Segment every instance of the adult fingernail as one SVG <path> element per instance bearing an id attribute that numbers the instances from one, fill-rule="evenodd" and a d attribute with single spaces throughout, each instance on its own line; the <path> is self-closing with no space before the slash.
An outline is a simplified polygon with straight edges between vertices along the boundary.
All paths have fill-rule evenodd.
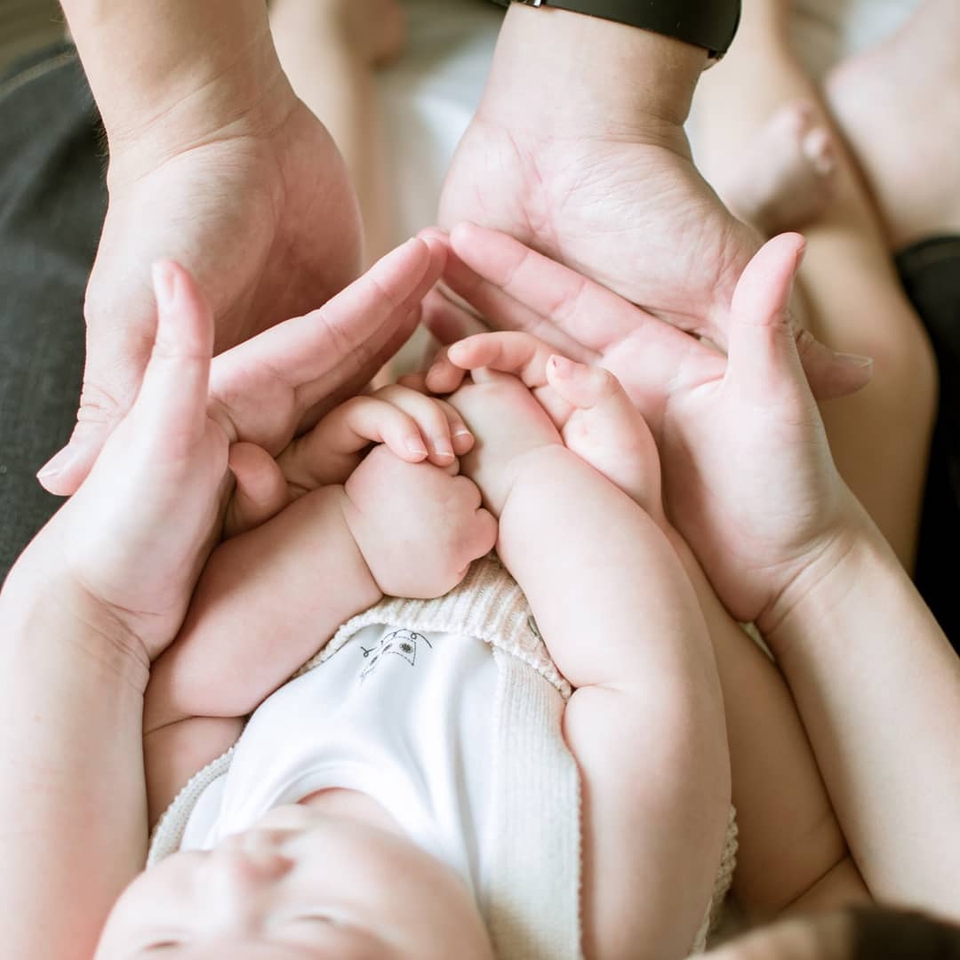
<path id="1" fill-rule="evenodd" d="M 856 354 L 836 352 L 834 355 L 835 359 L 849 366 L 860 368 L 866 368 L 873 365 L 874 361 L 872 357 Z"/>
<path id="2" fill-rule="evenodd" d="M 77 451 L 70 443 L 54 455 L 49 461 L 40 468 L 36 475 L 38 479 L 42 481 L 51 478 L 60 473 L 72 463 L 75 462 Z"/>

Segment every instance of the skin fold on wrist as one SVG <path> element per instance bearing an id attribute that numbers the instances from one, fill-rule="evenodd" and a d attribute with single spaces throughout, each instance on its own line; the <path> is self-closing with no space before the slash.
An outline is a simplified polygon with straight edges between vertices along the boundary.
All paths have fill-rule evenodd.
<path id="1" fill-rule="evenodd" d="M 41 562 L 31 563 L 33 552 L 24 555 L 11 571 L 0 595 L 0 622 L 4 623 L 6 636 L 30 642 L 30 638 L 49 638 L 69 646 L 142 694 L 148 682 L 150 666 L 149 658 L 140 640 L 129 631 L 115 612 L 91 595 L 77 579 L 66 571 L 56 571 L 55 565 Z"/>
<path id="2" fill-rule="evenodd" d="M 352 562 L 344 565 L 361 572 L 368 580 L 367 585 L 356 581 L 356 591 L 358 595 L 367 594 L 367 600 L 359 609 L 365 609 L 379 602 L 385 595 L 373 571 L 373 565 L 365 552 L 361 525 L 358 521 L 361 510 L 355 505 L 346 489 L 341 487 L 337 490 L 339 514 L 345 529 L 347 538 L 355 547 L 355 556 Z M 377 545 L 367 544 L 366 550 L 372 553 Z"/>
<path id="3" fill-rule="evenodd" d="M 812 619 L 829 621 L 836 610 L 840 616 L 846 597 L 855 586 L 862 565 L 886 566 L 895 572 L 901 570 L 898 560 L 880 533 L 857 503 L 833 532 L 792 565 L 797 571 L 774 601 L 757 621 L 757 626 L 776 656 L 784 654 L 803 623 Z"/>
<path id="4" fill-rule="evenodd" d="M 262 0 L 221 0 L 197 5 L 189 0 L 120 0 L 96 4 L 69 0 L 62 4 L 106 129 L 111 156 L 127 152 L 144 154 L 150 151 L 171 156 L 200 144 L 241 132 L 268 134 L 290 110 L 295 98 L 278 61 Z"/>

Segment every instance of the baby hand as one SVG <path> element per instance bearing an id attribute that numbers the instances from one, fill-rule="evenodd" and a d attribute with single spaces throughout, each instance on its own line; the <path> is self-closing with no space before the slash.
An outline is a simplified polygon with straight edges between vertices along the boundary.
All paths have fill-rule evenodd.
<path id="1" fill-rule="evenodd" d="M 567 447 L 621 489 L 657 520 L 663 520 L 659 455 L 651 431 L 614 374 L 600 367 L 589 367 L 556 354 L 548 345 L 525 332 L 505 332 L 474 335 L 455 343 L 437 358 L 427 375 L 427 385 L 443 392 L 458 386 L 466 370 L 484 369 L 508 372 L 521 379 L 551 421 Z M 484 443 L 487 439 L 472 418 L 467 416 Z M 451 399 L 455 406 L 463 407 L 456 393 Z"/>
<path id="2" fill-rule="evenodd" d="M 389 447 L 382 445 L 374 448 L 345 482 L 345 519 L 377 585 L 386 595 L 424 599 L 442 596 L 462 581 L 471 562 L 492 550 L 497 538 L 497 523 L 491 514 L 481 507 L 480 489 L 467 477 L 459 475 L 456 460 L 444 468 L 425 461 L 410 462 L 395 455 Z"/>
<path id="3" fill-rule="evenodd" d="M 472 447 L 474 440 L 458 412 L 448 403 L 395 383 L 379 389 L 372 394 L 352 397 L 329 412 L 311 431 L 293 440 L 275 461 L 263 448 L 250 444 L 237 444 L 231 449 L 230 465 L 237 479 L 237 488 L 225 520 L 225 535 L 229 537 L 265 522 L 295 499 L 319 487 L 343 483 L 357 467 L 372 444 L 384 443 L 397 457 L 411 463 L 426 461 L 440 467 L 448 466 Z"/>
<path id="4" fill-rule="evenodd" d="M 474 370 L 472 380 L 459 387 L 448 399 L 461 413 L 479 441 L 461 461 L 463 470 L 480 488 L 486 505 L 496 516 L 500 516 L 516 478 L 538 450 L 562 445 L 562 438 L 546 413 L 528 388 L 517 377 L 486 369 Z"/>

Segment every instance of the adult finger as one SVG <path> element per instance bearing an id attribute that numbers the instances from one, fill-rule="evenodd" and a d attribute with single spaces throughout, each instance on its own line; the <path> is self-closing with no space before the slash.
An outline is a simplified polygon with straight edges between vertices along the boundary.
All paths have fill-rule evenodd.
<path id="1" fill-rule="evenodd" d="M 466 369 L 453 363 L 449 357 L 449 347 L 441 347 L 433 359 L 423 378 L 423 383 L 428 390 L 436 394 L 450 394 L 459 388 L 466 376 Z"/>
<path id="2" fill-rule="evenodd" d="M 871 380 L 873 373 L 873 360 L 869 357 L 835 351 L 815 339 L 811 333 L 804 329 L 794 330 L 797 351 L 815 397 L 819 400 L 826 400 L 849 395 L 861 389 Z"/>
<path id="3" fill-rule="evenodd" d="M 789 320 L 789 304 L 793 283 L 805 249 L 804 239 L 796 234 L 783 234 L 766 243 L 745 268 L 733 295 L 727 371 L 724 380 L 744 399 L 761 407 L 782 400 L 793 401 L 804 395 L 812 401 Z"/>
<path id="4" fill-rule="evenodd" d="M 150 302 L 142 308 L 147 315 L 145 325 L 130 322 L 130 317 L 100 313 L 93 319 L 89 300 L 85 309 L 87 316 L 86 355 L 81 393 L 75 425 L 69 440 L 37 473 L 38 482 L 49 492 L 59 496 L 73 495 L 87 476 L 108 437 L 129 410 L 137 395 L 154 340 L 156 310 L 152 294 L 145 290 L 142 297 Z"/>
<path id="5" fill-rule="evenodd" d="M 153 343 L 136 398 L 128 413 L 116 405 L 113 412 L 122 420 L 126 416 L 134 425 L 133 434 L 139 442 L 148 443 L 167 460 L 184 459 L 205 436 L 207 401 L 214 334 L 212 312 L 189 273 L 173 261 L 160 261 L 153 266 L 153 284 L 157 307 L 157 319 Z M 69 445 L 41 470 L 37 477 L 49 491 L 65 495 L 73 493 L 86 477 L 113 430 L 114 424 L 105 419 L 93 423 L 81 421 Z"/>
<path id="6" fill-rule="evenodd" d="M 441 345 L 447 345 L 467 336 L 489 330 L 482 320 L 451 299 L 451 294 L 443 289 L 442 283 L 429 292 L 424 299 L 422 309 L 422 323 Z"/>
<path id="7" fill-rule="evenodd" d="M 346 388 L 356 391 L 368 380 L 386 351 L 405 342 L 419 316 L 419 302 L 441 274 L 446 252 L 441 242 L 412 239 L 380 260 L 369 271 L 318 310 L 272 328 L 220 356 L 214 370 L 213 389 L 234 439 L 245 439 L 272 448 L 286 443 L 296 425 L 311 411 L 316 411 Z M 294 391 L 295 409 L 285 437 L 277 437 L 277 415 L 259 387 L 269 380 L 275 390 Z"/>
<path id="8" fill-rule="evenodd" d="M 299 388 L 307 406 L 323 398 L 329 391 L 325 382 L 331 375 L 346 380 L 351 374 L 342 368 L 359 367 L 358 360 L 369 360 L 369 345 L 386 326 L 391 331 L 412 312 L 441 275 L 446 253 L 442 244 L 414 238 L 381 259 L 369 271 L 322 307 L 303 318 L 302 331 L 296 324 L 281 332 L 281 327 L 274 328 L 278 333 L 276 344 L 270 344 L 265 358 L 275 349 L 275 356 L 285 362 L 287 380 Z M 314 334 L 309 345 L 304 339 L 307 330 Z"/>
<path id="9" fill-rule="evenodd" d="M 371 376 L 399 352 L 414 333 L 420 321 L 421 308 L 419 304 L 394 328 L 386 328 L 376 333 L 363 348 L 368 359 L 360 364 L 353 375 L 339 384 L 335 389 L 301 414 L 296 433 L 300 434 L 316 424 L 320 418 L 345 400 L 365 390 L 369 386 Z"/>
<path id="10" fill-rule="evenodd" d="M 172 459 L 184 455 L 205 436 L 208 392 L 214 337 L 213 313 L 189 273 L 173 261 L 161 261 L 153 266 L 153 281 L 158 313 L 156 337 L 140 390 L 131 413 L 147 436 L 156 437 Z"/>
<path id="11" fill-rule="evenodd" d="M 583 350 L 600 353 L 632 333 L 644 322 L 659 325 L 663 323 L 612 292 L 576 272 L 536 252 L 509 236 L 471 223 L 463 223 L 454 228 L 449 237 L 452 251 L 444 277 L 450 282 L 451 270 L 456 277 L 456 263 L 461 264 L 479 279 L 473 283 L 472 295 L 500 293 L 494 301 L 503 313 L 517 318 L 509 325 L 541 337 L 566 355 L 584 363 Z M 510 315 L 509 300 L 535 315 L 536 319 L 523 319 L 524 315 L 516 310 Z M 562 343 L 547 335 L 551 326 L 557 327 L 570 341 Z"/>
<path id="12" fill-rule="evenodd" d="M 539 284 L 528 300 L 514 296 L 507 288 L 511 281 L 498 272 L 494 276 L 482 275 L 451 250 L 444 272 L 444 281 L 452 291 L 478 310 L 489 327 L 495 330 L 511 330 L 528 332 L 549 343 L 557 350 L 574 354 L 586 361 L 585 346 L 569 334 L 550 312 L 553 297 L 544 297 L 544 291 Z M 522 251 L 532 252 L 521 246 Z M 549 264 L 553 261 L 541 258 Z"/>

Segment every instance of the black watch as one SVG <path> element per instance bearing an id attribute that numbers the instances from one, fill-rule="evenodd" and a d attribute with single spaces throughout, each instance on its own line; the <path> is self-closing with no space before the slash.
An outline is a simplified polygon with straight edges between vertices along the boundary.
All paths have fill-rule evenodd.
<path id="1" fill-rule="evenodd" d="M 547 6 L 579 13 L 626 24 L 669 36 L 694 45 L 706 48 L 712 58 L 721 58 L 731 44 L 740 20 L 741 0 L 515 0 L 526 5 L 538 7 Z M 502 6 L 509 6 L 511 0 L 494 0 Z"/>

